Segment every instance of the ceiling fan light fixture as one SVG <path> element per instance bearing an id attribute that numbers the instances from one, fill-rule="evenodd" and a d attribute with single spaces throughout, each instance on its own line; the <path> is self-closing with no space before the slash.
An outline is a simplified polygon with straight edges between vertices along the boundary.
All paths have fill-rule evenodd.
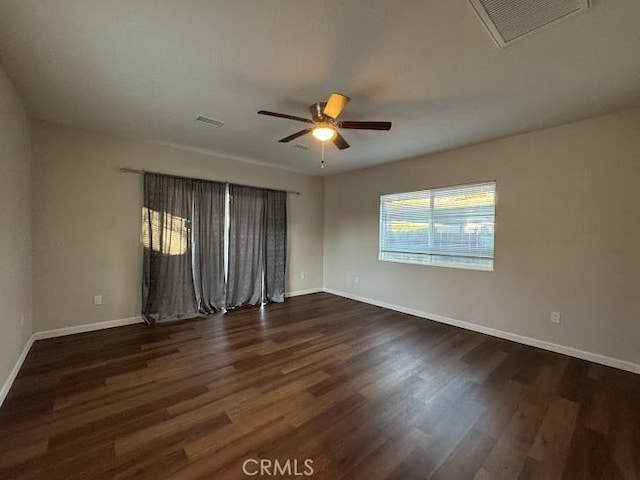
<path id="1" fill-rule="evenodd" d="M 335 137 L 336 133 L 335 129 L 327 126 L 318 126 L 312 130 L 312 135 L 317 139 L 321 141 L 327 141 L 332 139 Z"/>
<path id="2" fill-rule="evenodd" d="M 280 143 L 287 143 L 300 137 L 311 133 L 314 138 L 322 142 L 332 140 L 335 146 L 341 151 L 350 148 L 349 144 L 338 131 L 343 129 L 370 130 L 387 131 L 391 129 L 391 122 L 369 121 L 336 121 L 349 101 L 349 97 L 336 93 L 332 93 L 327 102 L 316 102 L 310 106 L 311 119 L 281 113 L 261 110 L 256 113 L 260 114 L 300 122 L 307 124 L 307 128 L 301 130 L 279 140 Z"/>

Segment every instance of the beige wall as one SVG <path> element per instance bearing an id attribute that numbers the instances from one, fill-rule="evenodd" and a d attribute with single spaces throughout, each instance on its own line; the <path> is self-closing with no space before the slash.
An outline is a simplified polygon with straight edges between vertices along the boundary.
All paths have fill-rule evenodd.
<path id="1" fill-rule="evenodd" d="M 184 175 L 302 191 L 304 195 L 290 197 L 289 292 L 321 287 L 324 255 L 324 285 L 331 289 L 625 360 L 640 364 L 640 301 L 637 292 L 640 281 L 640 224 L 637 210 L 640 205 L 640 109 L 425 157 L 327 178 L 302 175 L 161 145 L 37 122 L 34 128 L 34 264 L 35 326 L 37 331 L 137 316 L 139 312 L 141 177 L 117 171 L 123 165 Z M 377 258 L 379 194 L 496 179 L 498 192 L 495 272 L 485 272 L 379 262 Z M 549 322 L 550 311 L 562 312 L 562 323 L 558 325 Z M 92 296 L 103 294 L 104 306 L 93 307 Z"/>
<path id="2" fill-rule="evenodd" d="M 328 288 L 368 298 L 584 350 L 640 364 L 640 109 L 630 111 L 402 162 L 330 177 L 325 186 L 324 284 Z M 381 262 L 377 260 L 379 200 L 381 194 L 496 179 L 498 192 L 495 272 L 487 272 Z M 551 311 L 561 311 L 561 324 L 551 324 L 549 319 Z"/>
<path id="3" fill-rule="evenodd" d="M 4 384 L 32 332 L 31 220 L 31 202 L 30 187 L 31 155 L 30 124 L 12 85 L 0 66 L 0 387 Z"/>
<path id="4" fill-rule="evenodd" d="M 323 197 L 323 179 L 152 143 L 126 139 L 36 121 L 34 128 L 34 178 L 33 182 L 34 220 L 34 287 L 36 331 L 139 316 L 140 309 L 141 256 L 140 235 L 142 196 L 142 176 L 119 172 L 122 166 L 280 189 L 300 191 L 302 196 L 289 195 L 289 239 L 287 291 L 293 292 L 322 287 Z M 103 295 L 103 306 L 93 306 L 93 295 Z"/>

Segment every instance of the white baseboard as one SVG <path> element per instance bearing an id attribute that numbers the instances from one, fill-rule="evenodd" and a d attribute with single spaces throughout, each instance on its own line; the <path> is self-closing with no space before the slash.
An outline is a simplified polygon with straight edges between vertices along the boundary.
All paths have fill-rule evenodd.
<path id="1" fill-rule="evenodd" d="M 33 344 L 36 336 L 32 334 L 26 343 L 22 351 L 9 375 L 5 381 L 0 392 L 0 405 L 1 407 L 12 386 L 27 355 L 30 349 Z"/>
<path id="2" fill-rule="evenodd" d="M 129 318 L 106 321 L 76 326 L 66 327 L 34 333 L 34 340 L 37 340 L 53 338 L 91 331 L 101 330 L 110 328 L 135 324 L 144 322 L 141 317 L 133 317 Z"/>
<path id="3" fill-rule="evenodd" d="M 417 310 L 398 305 L 388 303 L 365 297 L 324 287 L 322 291 L 369 304 L 400 312 L 454 326 L 504 339 L 558 353 L 627 371 L 640 374 L 640 365 L 627 361 L 550 342 L 468 322 L 454 319 L 440 315 Z"/>
<path id="4" fill-rule="evenodd" d="M 315 288 L 309 289 L 290 292 L 286 292 L 285 295 L 286 298 L 300 296 L 305 295 L 322 292 L 324 291 L 323 289 L 318 287 L 319 288 Z"/>

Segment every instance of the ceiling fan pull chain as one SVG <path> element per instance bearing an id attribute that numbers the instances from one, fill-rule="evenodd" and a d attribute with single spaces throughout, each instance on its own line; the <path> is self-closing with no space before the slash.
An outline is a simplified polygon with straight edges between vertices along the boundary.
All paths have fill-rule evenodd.
<path id="1" fill-rule="evenodd" d="M 325 143 L 323 142 L 320 144 L 322 145 L 321 152 L 321 163 L 320 168 L 323 169 L 324 169 L 325 165 L 324 158 L 324 151 Z"/>

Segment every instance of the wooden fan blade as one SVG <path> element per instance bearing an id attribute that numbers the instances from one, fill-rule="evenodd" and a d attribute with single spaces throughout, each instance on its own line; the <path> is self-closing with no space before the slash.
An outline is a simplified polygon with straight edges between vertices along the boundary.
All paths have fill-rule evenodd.
<path id="1" fill-rule="evenodd" d="M 333 143 L 341 150 L 343 150 L 349 148 L 350 146 L 341 134 L 337 132 L 334 138 L 333 139 Z"/>
<path id="2" fill-rule="evenodd" d="M 356 121 L 344 121 L 340 122 L 338 126 L 345 129 L 354 129 L 377 130 L 385 130 L 387 131 L 391 129 L 392 123 L 390 122 L 378 122 Z"/>
<path id="3" fill-rule="evenodd" d="M 281 118 L 309 123 L 313 123 L 311 120 L 304 118 L 285 114 L 267 111 L 262 110 L 257 112 L 258 114 L 271 116 Z"/>
<path id="4" fill-rule="evenodd" d="M 350 100 L 350 98 L 341 94 L 337 93 L 332 93 L 327 102 L 326 106 L 324 107 L 323 114 L 333 119 L 336 119 Z"/>
<path id="5" fill-rule="evenodd" d="M 280 140 L 278 141 L 281 143 L 286 143 L 297 138 L 309 133 L 312 131 L 312 128 L 308 128 L 310 129 L 305 129 L 297 132 L 291 135 Z"/>

